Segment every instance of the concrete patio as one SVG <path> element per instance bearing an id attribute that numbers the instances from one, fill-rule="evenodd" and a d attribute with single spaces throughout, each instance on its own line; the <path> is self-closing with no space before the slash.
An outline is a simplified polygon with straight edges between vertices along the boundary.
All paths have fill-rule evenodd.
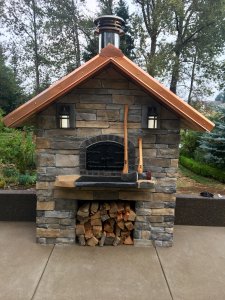
<path id="1" fill-rule="evenodd" d="M 74 299 L 79 300 L 112 299 L 167 300 L 171 299 L 180 300 L 225 300 L 225 228 L 217 227 L 175 226 L 175 246 L 171 248 L 138 248 L 126 246 L 95 248 L 75 246 L 43 246 L 35 243 L 35 223 L 9 222 L 0 222 L 0 266 L 1 270 L 0 277 L 0 299 L 5 300 L 41 300 L 64 300 Z"/>

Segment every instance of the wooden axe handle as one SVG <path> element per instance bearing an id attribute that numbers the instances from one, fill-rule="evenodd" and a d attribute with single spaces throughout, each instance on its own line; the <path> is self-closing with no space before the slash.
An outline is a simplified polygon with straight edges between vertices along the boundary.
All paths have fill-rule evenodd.
<path id="1" fill-rule="evenodd" d="M 127 130 L 128 114 L 128 106 L 129 105 L 125 104 L 124 111 L 124 165 L 122 173 L 125 174 L 129 173 L 128 172 L 128 137 Z"/>
<path id="2" fill-rule="evenodd" d="M 142 146 L 142 137 L 140 137 L 138 138 L 139 154 L 139 159 L 138 170 L 137 170 L 139 174 L 143 173 L 143 161 Z"/>

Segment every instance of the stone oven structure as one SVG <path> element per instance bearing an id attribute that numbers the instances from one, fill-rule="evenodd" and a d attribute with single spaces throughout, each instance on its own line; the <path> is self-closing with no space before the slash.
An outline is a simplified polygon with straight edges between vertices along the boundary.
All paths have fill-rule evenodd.
<path id="1" fill-rule="evenodd" d="M 77 210 L 82 206 L 90 209 L 91 205 L 96 202 L 100 205 L 128 203 L 136 217 L 132 224 L 132 244 L 144 246 L 154 245 L 159 246 L 172 246 L 173 238 L 176 183 L 179 150 L 180 128 L 189 128 L 201 131 L 209 131 L 214 127 L 211 122 L 181 99 L 166 88 L 131 61 L 116 47 L 109 44 L 96 56 L 5 117 L 4 121 L 7 126 L 16 127 L 31 122 L 37 126 L 37 168 L 38 178 L 36 186 L 37 194 L 37 226 L 36 235 L 38 243 L 59 243 L 72 244 L 76 242 L 76 232 L 77 224 L 83 225 L 92 217 L 85 215 L 82 223 L 77 214 Z M 124 106 L 128 105 L 128 161 L 129 173 L 134 174 L 138 167 L 140 150 L 138 140 L 142 139 L 143 173 L 151 172 L 152 178 L 139 178 L 126 181 L 120 180 L 124 162 Z M 150 111 L 154 111 L 153 117 L 157 117 L 157 123 L 152 129 L 148 122 L 151 115 Z M 100 238 L 104 231 L 104 224 L 102 224 L 102 231 L 98 232 Z M 80 234 L 85 234 L 79 225 Z M 93 233 L 87 240 L 93 237 Z"/>

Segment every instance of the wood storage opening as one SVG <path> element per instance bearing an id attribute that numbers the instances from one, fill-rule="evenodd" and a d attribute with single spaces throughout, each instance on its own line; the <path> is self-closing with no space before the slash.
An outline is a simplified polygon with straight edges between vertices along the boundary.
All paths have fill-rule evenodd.
<path id="1" fill-rule="evenodd" d="M 83 246 L 94 246 L 98 245 L 100 246 L 111 245 L 115 246 L 122 245 L 133 245 L 133 234 L 134 224 L 136 217 L 134 206 L 135 206 L 135 202 L 123 201 L 106 201 L 108 202 L 100 201 L 78 201 L 78 208 L 76 216 L 76 226 L 75 230 L 77 239 L 79 244 Z"/>

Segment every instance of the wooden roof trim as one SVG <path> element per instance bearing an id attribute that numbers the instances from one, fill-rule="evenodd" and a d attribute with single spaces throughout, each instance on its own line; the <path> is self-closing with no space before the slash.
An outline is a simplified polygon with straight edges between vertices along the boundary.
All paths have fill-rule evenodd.
<path id="1" fill-rule="evenodd" d="M 126 57 L 124 56 L 123 58 L 117 57 L 111 59 L 118 68 L 124 72 L 136 82 L 138 82 L 144 89 L 148 91 L 161 101 L 172 109 L 185 119 L 190 122 L 190 121 L 195 124 L 195 128 L 202 131 L 210 131 L 214 128 L 214 123 L 213 123 L 192 107 L 156 80 Z"/>
<path id="2" fill-rule="evenodd" d="M 59 97 L 65 94 L 73 88 L 90 77 L 93 74 L 104 67 L 109 62 L 109 58 L 97 55 L 86 63 L 75 70 L 69 74 L 57 81 L 48 88 L 7 115 L 3 120 L 6 126 L 13 127 L 19 126 L 22 122 L 29 118 L 40 111 Z"/>

